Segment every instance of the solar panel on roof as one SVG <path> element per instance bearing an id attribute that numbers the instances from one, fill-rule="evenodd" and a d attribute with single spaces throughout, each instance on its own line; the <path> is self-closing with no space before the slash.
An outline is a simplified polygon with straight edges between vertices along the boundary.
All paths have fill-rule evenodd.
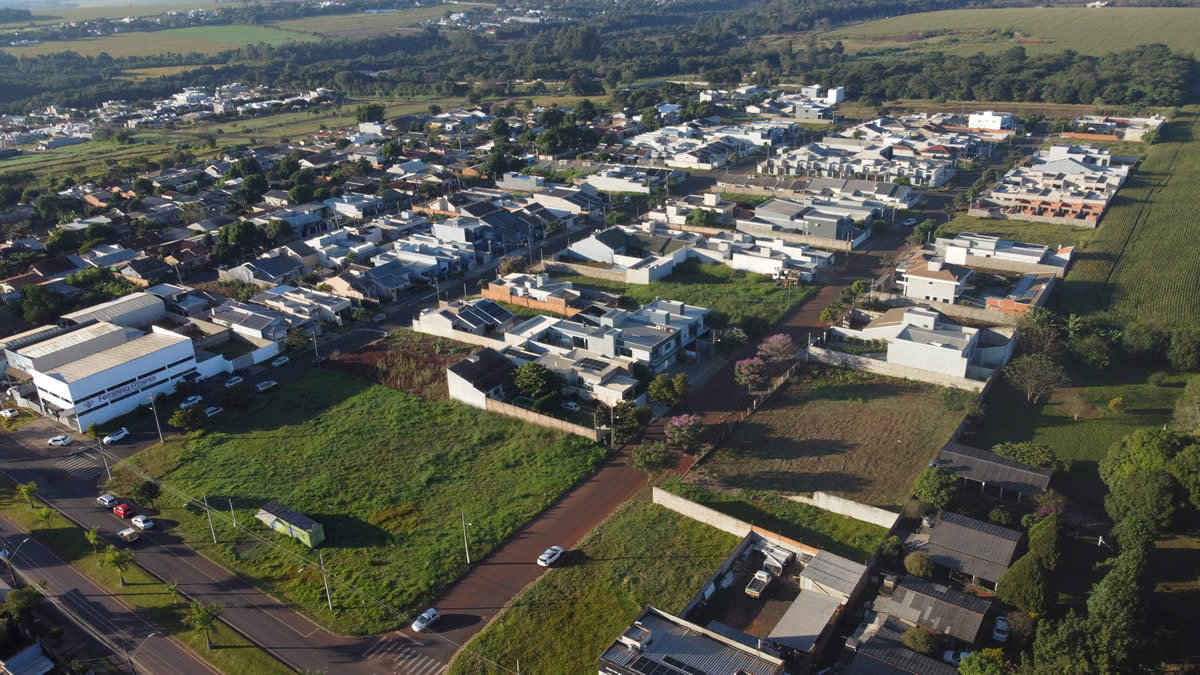
<path id="1" fill-rule="evenodd" d="M 591 370 L 604 370 L 608 365 L 593 358 L 584 358 L 578 361 L 578 366 Z"/>

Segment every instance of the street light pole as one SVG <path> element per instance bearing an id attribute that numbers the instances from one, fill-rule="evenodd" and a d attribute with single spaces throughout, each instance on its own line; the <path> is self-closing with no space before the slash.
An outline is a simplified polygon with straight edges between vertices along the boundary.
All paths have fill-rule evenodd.
<path id="1" fill-rule="evenodd" d="M 316 333 L 315 328 L 311 333 L 312 338 L 313 342 L 314 352 L 314 364 L 318 369 L 320 366 L 320 358 Z"/>
<path id="2" fill-rule="evenodd" d="M 149 399 L 152 409 L 157 431 L 160 438 L 160 443 L 165 443 L 165 441 L 157 413 L 155 398 L 153 394 L 149 395 Z"/>
<path id="3" fill-rule="evenodd" d="M 161 635 L 161 633 L 153 632 L 141 640 L 132 652 L 126 648 L 125 651 L 128 663 L 131 673 L 136 674 L 136 670 L 132 658 L 143 645 L 150 639 Z"/>
<path id="4" fill-rule="evenodd" d="M 460 511 L 461 516 L 464 541 L 464 547 L 466 555 L 466 559 L 468 566 L 471 564 L 470 558 L 469 545 L 467 535 L 467 523 L 465 520 L 465 511 Z"/>
<path id="5" fill-rule="evenodd" d="M 15 573 L 15 569 L 12 561 L 21 548 L 26 542 L 30 541 L 31 537 L 26 537 L 20 542 L 11 554 L 7 552 L 7 549 L 0 551 L 0 555 L 5 559 L 9 567 L 13 585 L 14 589 L 17 584 Z"/>

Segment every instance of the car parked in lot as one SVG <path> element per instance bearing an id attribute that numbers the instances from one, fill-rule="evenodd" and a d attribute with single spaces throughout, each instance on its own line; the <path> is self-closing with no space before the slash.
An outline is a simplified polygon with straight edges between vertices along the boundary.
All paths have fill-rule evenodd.
<path id="1" fill-rule="evenodd" d="M 541 554 L 537 560 L 537 565 L 544 567 L 551 567 L 556 561 L 560 559 L 564 552 L 562 547 L 556 545 L 549 548 Z"/>
<path id="2" fill-rule="evenodd" d="M 260 394 L 274 388 L 279 384 L 275 380 L 265 380 L 256 384 L 255 388 Z"/>
<path id="3" fill-rule="evenodd" d="M 118 536 L 127 543 L 132 543 L 137 541 L 140 537 L 139 532 L 133 528 L 127 528 L 118 532 Z"/>
<path id="4" fill-rule="evenodd" d="M 215 406 L 205 408 L 204 412 L 207 417 L 211 418 L 223 412 L 223 407 Z"/>
<path id="5" fill-rule="evenodd" d="M 378 313 L 371 317 L 371 322 L 377 324 L 381 323 L 387 319 L 386 314 L 382 313 Z"/>
<path id="6" fill-rule="evenodd" d="M 285 356 L 280 356 L 272 361 L 271 364 L 274 367 L 280 367 L 285 365 L 289 363 L 290 361 L 289 357 Z"/>
<path id="7" fill-rule="evenodd" d="M 65 435 L 57 435 L 48 440 L 48 445 L 58 447 L 62 447 L 69 446 L 72 442 L 72 437 Z"/>
<path id="8" fill-rule="evenodd" d="M 1003 643 L 1008 641 L 1010 631 L 1008 619 L 1004 616 L 998 616 L 995 620 L 992 632 L 992 640 Z"/>
<path id="9" fill-rule="evenodd" d="M 184 409 L 189 408 L 198 404 L 202 402 L 203 398 L 198 395 L 193 395 L 188 397 L 178 405 L 179 409 Z"/>
<path id="10" fill-rule="evenodd" d="M 129 435 L 128 428 L 123 427 L 107 435 L 102 440 L 103 445 L 109 445 L 125 438 Z"/>
<path id="11" fill-rule="evenodd" d="M 135 515 L 135 511 L 133 507 L 126 503 L 121 503 L 112 508 L 113 513 L 122 518 L 128 518 Z"/>
<path id="12" fill-rule="evenodd" d="M 136 515 L 131 520 L 132 525 L 138 529 L 141 530 L 153 529 L 155 524 L 153 520 L 147 516 L 143 515 Z"/>
<path id="13" fill-rule="evenodd" d="M 578 411 L 580 407 L 578 403 L 573 401 L 565 401 L 560 404 L 562 408 L 569 411 L 574 412 Z"/>
<path id="14" fill-rule="evenodd" d="M 245 380 L 239 376 L 235 376 L 228 379 L 224 384 L 225 389 L 232 388 L 240 384 Z"/>
<path id="15" fill-rule="evenodd" d="M 958 668 L 960 665 L 962 660 L 969 656 L 971 652 L 951 650 L 946 650 L 943 654 L 942 660 L 946 663 Z"/>
<path id="16" fill-rule="evenodd" d="M 7 408 L 0 411 L 0 416 L 2 416 L 6 419 L 12 419 L 18 417 L 20 413 L 17 409 L 11 408 Z"/>
<path id="17" fill-rule="evenodd" d="M 916 218 L 909 218 L 903 221 L 903 225 L 906 227 L 911 227 L 915 226 L 918 222 Z"/>
<path id="18" fill-rule="evenodd" d="M 421 632 L 425 630 L 431 625 L 440 619 L 440 614 L 435 608 L 429 608 L 418 617 L 413 623 L 411 627 L 414 632 Z"/>
<path id="19" fill-rule="evenodd" d="M 96 498 L 97 505 L 106 509 L 111 509 L 118 504 L 118 499 L 111 494 L 106 493 Z"/>

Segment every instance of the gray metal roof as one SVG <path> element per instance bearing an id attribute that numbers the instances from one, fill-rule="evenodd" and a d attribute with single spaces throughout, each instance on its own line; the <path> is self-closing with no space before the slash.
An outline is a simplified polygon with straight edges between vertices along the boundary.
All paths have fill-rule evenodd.
<path id="1" fill-rule="evenodd" d="M 901 675 L 905 674 L 928 675 L 957 675 L 958 669 L 908 649 L 904 645 L 899 634 L 887 628 L 880 628 L 870 640 L 860 647 L 851 662 L 844 667 L 843 672 L 853 675 Z"/>
<path id="2" fill-rule="evenodd" d="M 121 367 L 132 361 L 183 342 L 191 343 L 190 338 L 170 333 L 150 333 L 116 346 L 49 370 L 46 374 L 57 377 L 66 382 L 74 382 L 108 370 Z M 141 373 L 130 373 L 136 375 Z"/>
<path id="3" fill-rule="evenodd" d="M 165 314 L 165 307 L 161 298 L 146 292 L 136 292 L 119 298 L 74 312 L 62 315 L 62 319 L 78 323 L 82 323 L 89 319 L 95 319 L 99 321 L 110 321 L 116 323 L 123 323 L 122 319 L 142 314 L 148 319 L 144 323 L 148 324 Z"/>
<path id="4" fill-rule="evenodd" d="M 851 595 L 868 571 L 866 566 L 821 549 L 805 567 L 800 576 L 828 588 L 836 590 L 847 596 Z"/>
<path id="5" fill-rule="evenodd" d="M 818 591 L 807 590 L 800 593 L 768 635 L 768 639 L 787 647 L 808 653 L 833 619 L 842 602 L 841 599 L 824 594 Z"/>
<path id="6" fill-rule="evenodd" d="M 953 513 L 942 512 L 931 531 L 927 549 L 934 563 L 994 582 L 1007 570 L 1012 561 L 1018 544 L 1022 536 L 1020 532 Z"/>
<path id="7" fill-rule="evenodd" d="M 991 452 L 956 443 L 948 443 L 940 452 L 937 459 L 938 468 L 952 473 L 960 477 L 1028 495 L 1044 490 L 1048 487 L 1053 471 L 1052 469 L 1035 467 L 1012 460 Z"/>
<path id="8" fill-rule="evenodd" d="M 975 642 L 985 617 L 992 605 L 991 601 L 977 596 L 949 589 L 945 586 L 914 577 L 903 577 L 897 584 L 890 599 L 887 611 L 892 616 L 940 633 L 945 633 L 970 643 Z"/>
<path id="9" fill-rule="evenodd" d="M 260 510 L 270 514 L 282 520 L 297 529 L 310 533 L 320 526 L 316 521 L 306 516 L 281 505 L 275 501 L 271 501 L 261 507 Z"/>
<path id="10" fill-rule="evenodd" d="M 646 636 L 642 649 L 634 649 L 618 639 L 600 656 L 602 660 L 639 675 L 721 674 L 744 673 L 748 675 L 776 675 L 783 672 L 782 660 L 745 646 L 711 631 L 659 611 L 648 606 L 635 623 L 626 630 L 626 635 L 635 630 L 639 637 Z"/>

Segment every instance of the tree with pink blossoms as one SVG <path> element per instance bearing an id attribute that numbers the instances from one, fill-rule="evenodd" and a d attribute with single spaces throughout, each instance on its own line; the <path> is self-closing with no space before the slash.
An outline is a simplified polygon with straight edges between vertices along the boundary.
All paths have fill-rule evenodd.
<path id="1" fill-rule="evenodd" d="M 691 414 L 683 414 L 669 419 L 665 426 L 665 434 L 668 442 L 673 446 L 686 450 L 691 448 L 698 441 L 703 429 L 701 416 Z"/>
<path id="2" fill-rule="evenodd" d="M 780 333 L 769 336 L 759 345 L 757 356 L 762 359 L 768 362 L 779 362 L 791 360 L 795 357 L 796 349 L 794 342 L 788 335 Z"/>
<path id="3" fill-rule="evenodd" d="M 753 357 L 739 361 L 735 365 L 735 380 L 737 383 L 747 387 L 748 393 L 762 386 L 767 381 L 766 370 L 766 363 L 761 358 Z"/>

